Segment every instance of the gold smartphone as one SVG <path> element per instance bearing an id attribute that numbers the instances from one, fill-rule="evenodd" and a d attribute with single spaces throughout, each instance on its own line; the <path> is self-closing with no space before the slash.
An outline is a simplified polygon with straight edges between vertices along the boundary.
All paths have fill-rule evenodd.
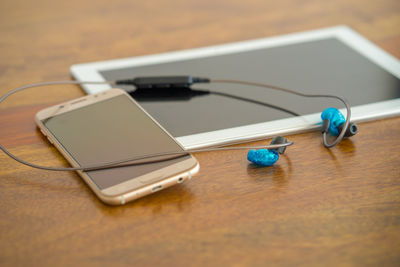
<path id="1" fill-rule="evenodd" d="M 41 131 L 69 162 L 74 167 L 96 165 L 158 153 L 179 152 L 184 151 L 183 147 L 132 98 L 124 91 L 120 89 L 111 89 L 100 93 L 89 95 L 41 110 L 36 114 L 35 121 Z M 179 183 L 191 178 L 199 169 L 199 165 L 196 159 L 189 153 L 180 157 L 175 157 L 160 161 L 139 165 L 121 167 L 91 171 L 76 171 L 103 202 L 114 205 L 119 205 Z"/>

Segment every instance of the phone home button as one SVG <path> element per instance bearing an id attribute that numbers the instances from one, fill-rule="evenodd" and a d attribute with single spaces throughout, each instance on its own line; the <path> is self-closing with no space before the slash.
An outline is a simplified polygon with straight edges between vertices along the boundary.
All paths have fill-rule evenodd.
<path id="1" fill-rule="evenodd" d="M 155 177 L 139 178 L 139 181 L 144 184 L 152 183 L 160 180 L 165 177 L 164 175 L 160 175 L 160 176 Z"/>

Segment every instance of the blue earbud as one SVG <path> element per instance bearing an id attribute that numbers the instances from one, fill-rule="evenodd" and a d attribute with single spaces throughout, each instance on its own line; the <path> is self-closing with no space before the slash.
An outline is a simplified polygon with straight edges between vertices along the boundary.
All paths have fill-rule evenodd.
<path id="1" fill-rule="evenodd" d="M 286 148 L 287 147 L 280 147 L 282 148 L 273 149 L 267 150 L 269 149 L 250 150 L 247 155 L 247 159 L 251 162 L 261 166 L 270 166 L 276 163 L 279 158 L 279 154 L 283 154 Z M 278 136 L 277 136 L 272 139 L 271 143 L 271 145 L 276 144 L 283 144 L 287 142 L 286 138 Z"/>
<path id="2" fill-rule="evenodd" d="M 251 162 L 252 162 L 258 165 L 265 166 L 270 166 L 276 163 L 276 162 L 279 158 L 279 153 L 273 150 L 264 149 L 260 149 L 258 150 L 250 150 L 247 155 L 247 159 Z"/>
<path id="3" fill-rule="evenodd" d="M 341 132 L 345 122 L 345 118 L 339 110 L 335 108 L 326 108 L 321 114 L 321 119 L 326 122 L 329 123 L 329 133 L 335 136 L 338 136 L 340 132 Z M 344 136 L 349 137 L 356 134 L 358 132 L 358 128 L 356 124 L 352 122 L 351 121 Z"/>
<path id="4" fill-rule="evenodd" d="M 329 132 L 333 135 L 338 136 L 339 134 L 339 132 L 338 127 L 345 122 L 345 119 L 341 112 L 338 109 L 334 108 L 326 108 L 321 114 L 321 119 L 324 120 L 329 120 Z"/>

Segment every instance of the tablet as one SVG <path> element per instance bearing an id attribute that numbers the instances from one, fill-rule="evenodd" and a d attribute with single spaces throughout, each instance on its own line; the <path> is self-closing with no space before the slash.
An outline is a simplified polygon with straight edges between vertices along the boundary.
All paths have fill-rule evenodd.
<path id="1" fill-rule="evenodd" d="M 352 121 L 363 121 L 398 115 L 400 114 L 400 61 L 379 48 L 346 26 L 339 26 L 270 38 L 260 39 L 167 53 L 75 65 L 71 67 L 72 76 L 79 81 L 100 81 L 133 78 L 140 76 L 189 75 L 219 79 L 230 79 L 260 82 L 296 90 L 300 92 L 314 94 L 331 94 L 345 97 L 352 106 Z M 152 94 L 136 95 L 133 91 L 132 96 L 187 149 L 236 143 L 260 139 L 271 136 L 303 132 L 320 128 L 320 113 L 327 107 L 338 107 L 345 115 L 345 111 L 340 102 L 324 98 L 310 99 L 262 88 L 228 84 L 199 84 L 189 93 L 169 93 L 165 95 Z M 89 94 L 109 89 L 109 85 L 82 85 L 84 91 Z"/>

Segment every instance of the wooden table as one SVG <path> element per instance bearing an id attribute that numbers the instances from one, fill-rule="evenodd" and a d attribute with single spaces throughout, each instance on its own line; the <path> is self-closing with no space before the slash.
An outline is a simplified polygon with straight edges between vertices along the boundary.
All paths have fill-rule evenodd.
<path id="1" fill-rule="evenodd" d="M 23 166 L 0 154 L 0 266 L 108 265 L 113 266 L 186 266 L 190 265 L 217 266 L 321 265 L 326 266 L 400 266 L 400 117 L 359 124 L 360 134 L 330 150 L 323 148 L 318 132 L 288 136 L 295 143 L 275 167 L 254 169 L 245 159 L 245 151 L 196 153 L 202 171 L 192 180 L 121 207 L 113 207 L 102 204 L 75 173 L 40 171 Z M 282 0 L 278 1 L 253 0 L 245 1 L 165 1 L 80 0 L 60 1 L 43 0 L 29 1 L 1 0 L 0 7 L 0 90 L 2 94 L 13 88 L 33 82 L 71 79 L 68 66 L 78 63 L 149 54 L 265 37 L 343 24 L 348 25 L 391 54 L 400 57 L 400 2 L 396 0 L 364 1 L 359 0 L 311 1 Z M 27 160 L 50 165 L 67 165 L 62 157 L 40 134 L 33 122 L 35 112 L 49 105 L 84 95 L 78 86 L 35 89 L 11 98 L 0 107 L 0 141 L 12 151 Z"/>

